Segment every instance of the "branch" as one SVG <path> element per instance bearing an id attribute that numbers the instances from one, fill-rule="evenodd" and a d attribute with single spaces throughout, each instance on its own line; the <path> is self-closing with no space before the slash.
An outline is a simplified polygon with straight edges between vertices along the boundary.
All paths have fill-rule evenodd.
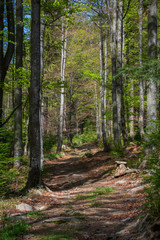
<path id="1" fill-rule="evenodd" d="M 125 18 L 128 12 L 130 6 L 131 0 L 128 0 L 127 10 L 126 11 L 124 15 L 123 16 L 123 20 Z"/>
<path id="2" fill-rule="evenodd" d="M 14 18 L 13 4 L 11 0 L 6 0 L 7 12 L 8 29 L 8 45 L 6 53 L 4 60 L 5 66 L 5 75 L 7 71 L 11 60 L 14 52 L 15 36 Z"/>
<path id="3" fill-rule="evenodd" d="M 15 112 L 22 104 L 21 102 L 19 105 L 15 107 L 11 113 L 7 118 L 1 125 L 0 123 L 0 128 L 2 128 L 10 119 Z"/>

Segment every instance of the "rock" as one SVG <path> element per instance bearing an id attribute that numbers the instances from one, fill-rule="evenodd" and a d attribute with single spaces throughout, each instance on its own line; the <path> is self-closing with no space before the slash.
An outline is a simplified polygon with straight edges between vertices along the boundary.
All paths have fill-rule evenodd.
<path id="1" fill-rule="evenodd" d="M 26 239 L 30 239 L 35 236 L 33 235 L 35 234 L 30 234 L 26 235 L 22 238 L 26 240 Z"/>
<path id="2" fill-rule="evenodd" d="M 115 183 L 117 184 L 124 184 L 128 182 L 125 180 L 120 180 Z"/>
<path id="3" fill-rule="evenodd" d="M 122 164 L 127 165 L 127 162 L 123 161 L 114 161 L 117 163 L 117 167 L 118 166 Z"/>
<path id="4" fill-rule="evenodd" d="M 144 189 L 144 186 L 143 185 L 141 186 L 135 187 L 131 189 L 130 189 L 127 191 L 131 193 L 129 194 L 135 193 L 141 191 L 145 190 Z"/>
<path id="5" fill-rule="evenodd" d="M 147 164 L 147 160 L 143 160 L 139 166 L 138 168 L 141 169 L 145 169 Z"/>
<path id="6" fill-rule="evenodd" d="M 11 222 L 16 222 L 22 220 L 27 220 L 30 218 L 28 216 L 20 215 L 11 215 L 9 218 Z"/>
<path id="7" fill-rule="evenodd" d="M 35 205 L 33 208 L 38 211 L 46 210 L 47 208 L 47 206 L 41 205 Z"/>
<path id="8" fill-rule="evenodd" d="M 42 196 L 43 195 L 42 191 L 38 190 L 40 189 L 35 189 L 34 192 L 34 194 Z"/>
<path id="9" fill-rule="evenodd" d="M 33 207 L 28 204 L 24 203 L 22 203 L 17 205 L 16 204 L 16 209 L 20 211 L 25 212 L 33 211 Z"/>
<path id="10" fill-rule="evenodd" d="M 118 177 L 126 174 L 126 170 L 127 170 L 126 166 L 124 164 L 120 164 L 118 168 L 117 168 L 115 172 L 114 177 Z"/>
<path id="11" fill-rule="evenodd" d="M 123 219 L 120 221 L 125 222 L 131 219 L 130 217 Z"/>

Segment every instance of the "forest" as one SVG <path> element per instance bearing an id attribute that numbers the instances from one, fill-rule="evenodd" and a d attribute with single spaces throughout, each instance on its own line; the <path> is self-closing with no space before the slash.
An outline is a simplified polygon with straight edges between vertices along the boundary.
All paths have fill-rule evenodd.
<path id="1" fill-rule="evenodd" d="M 5 240 L 48 240 L 64 239 L 93 240 L 122 239 L 151 240 L 160 239 L 160 87 L 160 66 L 159 62 L 160 54 L 160 8 L 157 0 L 14 0 L 0 0 L 0 239 Z"/>

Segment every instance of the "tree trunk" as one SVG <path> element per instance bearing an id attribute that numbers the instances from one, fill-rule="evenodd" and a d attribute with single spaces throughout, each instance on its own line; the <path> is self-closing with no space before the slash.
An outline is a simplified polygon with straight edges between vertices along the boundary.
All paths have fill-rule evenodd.
<path id="1" fill-rule="evenodd" d="M 43 59 L 44 45 L 44 37 L 45 27 L 44 20 L 45 19 L 41 18 L 40 29 L 40 66 L 41 82 L 41 88 L 40 97 L 40 101 L 42 104 L 43 106 L 42 95 L 42 82 L 44 74 L 44 63 Z M 43 111 L 44 109 L 42 105 L 40 108 L 40 126 L 41 124 L 40 131 L 40 136 L 41 152 L 41 170 L 43 166 L 44 155 L 43 157 L 43 125 L 44 115 Z"/>
<path id="2" fill-rule="evenodd" d="M 30 86 L 29 119 L 29 135 L 30 157 L 30 163 L 28 179 L 26 187 L 31 188 L 39 186 L 41 183 L 41 153 L 40 132 L 40 126 L 41 128 L 40 119 L 40 109 L 41 105 L 40 100 L 40 91 L 41 93 L 40 84 L 41 83 L 40 76 L 40 0 L 32 0 L 31 3 L 31 81 Z"/>
<path id="3" fill-rule="evenodd" d="M 139 118 L 139 122 L 140 134 L 143 139 L 144 131 L 144 90 L 143 81 L 144 80 L 140 79 L 139 86 L 140 91 L 139 95 L 140 97 L 140 101 Z M 140 0 L 139 17 L 139 66 L 142 67 L 142 39 L 143 23 L 143 0 Z"/>
<path id="4" fill-rule="evenodd" d="M 19 158 L 22 157 L 23 153 L 22 140 L 22 84 L 19 82 L 22 81 L 21 76 L 23 56 L 23 9 L 22 0 L 17 0 L 16 3 L 16 77 L 18 81 L 17 85 L 16 83 L 15 93 L 14 91 L 15 99 L 15 103 L 14 101 L 15 107 L 19 106 L 15 112 L 14 119 L 15 123 L 14 130 L 14 157 L 17 158 L 14 163 L 14 167 L 19 169 L 22 159 Z"/>
<path id="5" fill-rule="evenodd" d="M 14 26 L 14 14 L 12 0 L 6 0 L 7 17 L 8 27 L 8 44 L 6 54 L 4 55 L 3 33 L 4 27 L 3 19 L 4 17 L 4 0 L 0 0 L 0 126 L 2 125 L 3 111 L 3 90 L 5 77 L 9 67 L 14 51 L 14 44 L 15 38 L 14 31 L 15 33 Z"/>
<path id="6" fill-rule="evenodd" d="M 105 112 L 106 114 L 105 109 L 106 104 L 105 101 L 106 101 L 105 96 L 106 91 L 105 90 L 106 86 L 105 85 L 105 64 L 104 51 L 103 34 L 102 23 L 102 19 L 100 22 L 100 44 L 101 60 L 101 79 L 102 83 L 101 92 L 101 109 L 102 125 L 102 135 L 104 151 L 108 151 L 109 149 L 109 147 L 107 143 L 106 134 L 106 129 Z"/>
<path id="7" fill-rule="evenodd" d="M 61 59 L 61 95 L 60 108 L 60 112 L 59 129 L 58 144 L 57 148 L 57 152 L 61 152 L 62 148 L 63 140 L 63 135 L 64 117 L 64 90 L 65 72 L 66 57 L 67 39 L 67 31 L 68 26 L 64 27 L 64 23 L 62 20 L 62 42 Z"/>
<path id="8" fill-rule="evenodd" d="M 112 95 L 113 113 L 113 125 L 114 143 L 116 147 L 122 146 L 121 145 L 120 128 L 118 114 L 117 97 L 117 79 L 116 81 L 115 75 L 117 74 L 116 57 L 116 34 L 117 28 L 116 30 L 117 20 L 117 0 L 114 0 L 113 12 L 113 16 L 112 33 Z"/>
<path id="9" fill-rule="evenodd" d="M 134 131 L 134 111 L 133 100 L 132 100 L 131 106 L 130 109 L 130 114 L 129 118 L 130 122 L 130 135 L 131 139 L 133 139 L 135 134 Z M 133 99 L 134 97 L 134 84 L 132 80 L 131 85 L 132 83 L 131 87 L 131 91 L 130 94 L 132 98 Z"/>
<path id="10" fill-rule="evenodd" d="M 156 82 L 153 75 L 151 73 L 150 78 L 150 80 L 148 84 L 147 93 L 147 134 L 150 134 L 157 129 L 155 120 L 157 119 L 157 113 L 156 109 L 157 105 L 157 87 Z M 157 1 L 153 1 L 151 5 L 149 6 L 148 19 L 148 55 L 151 60 L 157 58 Z"/>

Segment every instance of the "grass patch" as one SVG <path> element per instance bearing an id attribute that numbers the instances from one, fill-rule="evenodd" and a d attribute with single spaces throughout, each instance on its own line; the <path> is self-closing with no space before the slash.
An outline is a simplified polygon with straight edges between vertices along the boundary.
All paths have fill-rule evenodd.
<path id="1" fill-rule="evenodd" d="M 45 236 L 40 239 L 45 240 L 53 240 L 66 239 L 73 239 L 73 238 L 67 235 L 57 235 L 51 236 L 53 235 L 47 235 L 49 236 Z"/>
<path id="2" fill-rule="evenodd" d="M 28 211 L 27 216 L 30 216 L 37 219 L 37 220 L 41 220 L 45 215 L 44 213 L 36 211 L 32 211 L 34 212 L 29 212 Z"/>
<path id="3" fill-rule="evenodd" d="M 100 202 L 95 202 L 93 203 L 88 207 L 95 208 L 102 206 L 102 203 Z"/>
<path id="4" fill-rule="evenodd" d="M 83 220 L 87 219 L 81 214 L 82 213 L 76 212 L 73 214 L 74 218 L 82 220 Z"/>
<path id="5" fill-rule="evenodd" d="M 27 233 L 27 229 L 29 229 L 29 225 L 25 222 L 23 221 L 21 221 L 15 224 L 9 224 L 3 227 L 3 228 L 0 232 L 0 239 L 5 240 L 15 240 L 20 238 L 18 237 L 21 237 Z"/>
<path id="6" fill-rule="evenodd" d="M 97 197 L 96 195 L 92 195 L 90 192 L 89 194 L 85 195 L 78 194 L 76 197 L 77 200 L 88 200 L 93 199 Z"/>
<path id="7" fill-rule="evenodd" d="M 62 154 L 60 153 L 58 154 L 54 153 L 56 154 L 50 153 L 49 154 L 45 154 L 44 157 L 45 158 L 49 159 L 50 160 L 58 158 L 61 158 L 62 156 Z"/>
<path id="8" fill-rule="evenodd" d="M 111 194 L 115 189 L 113 188 L 98 188 L 97 186 L 96 190 L 89 193 L 85 195 L 78 194 L 76 198 L 78 200 L 88 200 L 93 199 L 101 195 Z"/>

